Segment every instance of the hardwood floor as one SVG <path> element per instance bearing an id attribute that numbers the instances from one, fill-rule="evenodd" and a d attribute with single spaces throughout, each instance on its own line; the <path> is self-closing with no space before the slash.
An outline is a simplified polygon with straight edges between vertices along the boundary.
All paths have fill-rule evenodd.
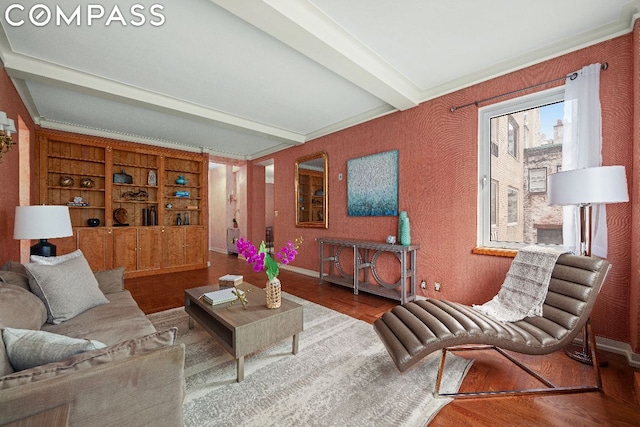
<path id="1" fill-rule="evenodd" d="M 537 397 L 526 396 L 464 400 L 455 400 L 443 408 L 436 416 L 430 426 L 561 426 L 640 426 L 640 409 L 634 390 L 633 370 L 622 356 L 605 352 L 609 365 L 601 369 L 604 392 Z M 217 282 L 217 278 L 225 274 L 242 274 L 247 282 L 263 288 L 266 278 L 264 272 L 256 273 L 242 260 L 234 256 L 210 252 L 211 267 L 207 269 L 125 280 L 125 286 L 132 294 L 145 314 L 183 306 L 184 289 Z M 318 284 L 318 279 L 283 270 L 280 277 L 284 291 L 370 323 L 399 302 L 367 294 L 354 295 L 350 289 L 326 283 Z M 465 391 L 535 387 L 542 386 L 521 370 L 493 351 L 460 352 L 461 356 L 475 360 L 460 390 Z M 578 385 L 594 382 L 590 367 L 575 362 L 559 352 L 546 356 L 517 356 L 558 385 Z"/>

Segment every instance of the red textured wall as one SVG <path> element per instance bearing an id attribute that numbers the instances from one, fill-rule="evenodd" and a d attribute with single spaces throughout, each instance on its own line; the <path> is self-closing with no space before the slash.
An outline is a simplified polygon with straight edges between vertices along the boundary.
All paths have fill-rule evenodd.
<path id="1" fill-rule="evenodd" d="M 476 242 L 477 181 L 477 108 L 473 106 L 450 113 L 450 107 L 493 96 L 556 78 L 596 62 L 609 62 L 609 70 L 601 74 L 601 98 L 603 113 L 604 165 L 620 164 L 626 166 L 631 183 L 636 173 L 632 171 L 633 123 L 633 36 L 629 34 L 459 91 L 427 102 L 407 111 L 395 113 L 318 139 L 273 155 L 275 166 L 275 205 L 280 214 L 275 219 L 276 247 L 286 240 L 303 234 L 305 242 L 294 265 L 318 271 L 318 236 L 367 239 L 382 242 L 387 234 L 397 234 L 397 217 L 348 217 L 347 212 L 347 160 L 393 149 L 399 149 L 400 191 L 400 209 L 407 211 L 411 221 L 412 241 L 422 244 L 418 254 L 418 279 L 426 279 L 431 290 L 435 280 L 443 283 L 442 292 L 427 291 L 427 295 L 451 299 L 467 303 L 483 303 L 496 294 L 511 262 L 510 258 L 471 254 Z M 630 343 L 630 247 L 631 203 L 609 206 L 609 259 L 614 267 L 594 311 L 594 327 L 598 335 Z M 327 151 L 329 162 L 329 230 L 296 228 L 294 214 L 294 163 L 296 158 L 319 151 Z M 254 189 L 263 189 L 264 183 L 257 183 Z M 338 181 L 340 172 L 346 179 Z"/>
<path id="2" fill-rule="evenodd" d="M 15 211 L 15 206 L 19 205 L 18 185 L 20 177 L 18 146 L 14 146 L 10 151 L 3 156 L 0 166 L 1 183 L 0 188 L 0 266 L 9 260 L 19 260 L 20 252 L 19 241 L 13 239 L 13 231 Z M 5 70 L 1 67 L 0 72 L 0 111 L 6 112 L 8 117 L 14 120 L 18 129 L 18 116 L 22 118 L 30 130 L 30 134 L 33 136 L 34 124 Z M 11 137 L 17 142 L 20 135 L 16 134 Z M 33 158 L 33 151 L 30 156 Z"/>
<path id="3" fill-rule="evenodd" d="M 630 194 L 632 202 L 631 258 L 630 287 L 630 337 L 631 345 L 637 352 L 640 348 L 640 187 L 636 184 L 640 179 L 640 20 L 636 20 L 633 36 L 633 102 L 634 108 L 633 131 L 633 184 Z M 640 372 L 636 372 L 636 393 L 640 397 Z"/>

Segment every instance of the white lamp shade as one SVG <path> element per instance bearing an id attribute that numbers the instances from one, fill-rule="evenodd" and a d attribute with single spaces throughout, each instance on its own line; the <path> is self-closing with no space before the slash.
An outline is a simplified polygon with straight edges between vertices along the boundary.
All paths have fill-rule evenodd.
<path id="1" fill-rule="evenodd" d="M 30 240 L 33 239 L 45 239 L 72 236 L 73 233 L 68 206 L 58 206 L 38 205 L 36 206 L 20 206 L 16 207 L 15 214 L 14 239 Z"/>
<path id="2" fill-rule="evenodd" d="M 14 133 L 16 133 L 15 123 L 13 119 L 8 119 L 8 122 L 9 124 L 6 130 L 6 132 L 8 135 Z"/>
<path id="3" fill-rule="evenodd" d="M 601 204 L 625 202 L 629 201 L 626 176 L 624 166 L 603 166 L 558 172 L 549 176 L 549 183 L 548 204 L 553 205 L 564 205 Z"/>

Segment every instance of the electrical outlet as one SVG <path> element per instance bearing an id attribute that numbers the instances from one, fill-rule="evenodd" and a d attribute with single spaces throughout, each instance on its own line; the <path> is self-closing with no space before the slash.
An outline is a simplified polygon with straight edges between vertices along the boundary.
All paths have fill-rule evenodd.
<path id="1" fill-rule="evenodd" d="M 420 284 L 420 286 L 422 289 L 426 289 L 426 281 L 424 280 L 422 280 Z"/>
<path id="2" fill-rule="evenodd" d="M 441 283 L 437 282 L 435 282 L 434 285 L 434 290 L 436 291 L 440 291 L 441 289 Z"/>

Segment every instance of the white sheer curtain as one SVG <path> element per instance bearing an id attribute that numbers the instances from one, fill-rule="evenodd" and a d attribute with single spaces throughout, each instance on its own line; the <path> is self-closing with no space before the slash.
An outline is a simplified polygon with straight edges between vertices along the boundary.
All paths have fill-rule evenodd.
<path id="1" fill-rule="evenodd" d="M 601 64 L 597 63 L 582 68 L 574 79 L 567 78 L 565 88 L 563 151 L 562 170 L 571 170 L 602 165 L 601 108 L 599 94 Z M 601 257 L 607 257 L 607 238 L 606 209 L 605 205 L 594 205 L 592 211 L 591 250 L 592 254 Z M 565 206 L 563 218 L 563 238 L 564 246 L 575 253 L 580 251 L 580 236 L 578 232 L 579 216 L 579 209 L 575 206 Z"/>

